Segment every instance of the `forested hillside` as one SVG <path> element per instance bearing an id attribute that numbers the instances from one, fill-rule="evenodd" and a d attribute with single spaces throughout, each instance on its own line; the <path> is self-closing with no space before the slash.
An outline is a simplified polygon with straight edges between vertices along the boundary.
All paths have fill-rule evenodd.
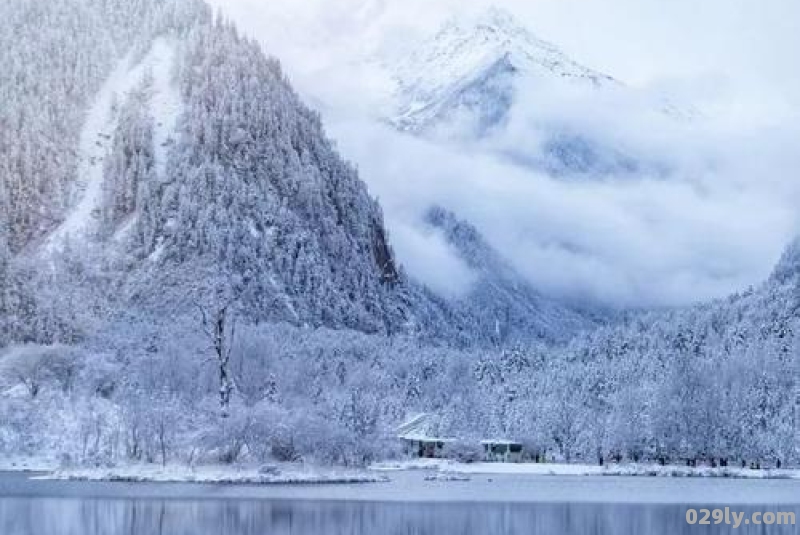
<path id="1" fill-rule="evenodd" d="M 4 74 L 0 79 L 0 186 L 0 313 L 0 346 L 16 341 L 40 342 L 74 341 L 78 334 L 69 319 L 76 314 L 66 304 L 71 298 L 52 287 L 53 280 L 35 256 L 42 240 L 62 223 L 83 194 L 85 184 L 77 174 L 81 164 L 80 139 L 87 108 L 116 65 L 126 56 L 139 57 L 149 47 L 155 35 L 167 33 L 179 35 L 210 14 L 204 3 L 190 0 L 58 0 L 53 2 L 20 0 L 8 0 L 0 8 L 4 23 L 0 33 L 0 62 Z"/>
<path id="2" fill-rule="evenodd" d="M 337 155 L 326 138 L 318 115 L 304 106 L 288 84 L 277 61 L 266 58 L 258 46 L 239 37 L 231 26 L 221 22 L 197 26 L 179 46 L 176 74 L 184 107 L 161 177 L 157 175 L 152 120 L 134 96 L 116 137 L 105 183 L 110 184 L 109 235 L 128 218 L 129 250 L 143 263 L 144 279 L 137 281 L 137 292 L 160 296 L 164 284 L 188 288 L 194 281 L 183 279 L 183 272 L 197 270 L 209 273 L 230 297 L 236 299 L 252 321 L 292 321 L 378 332 L 401 324 L 405 312 L 392 303 L 401 275 L 388 242 L 380 207 L 370 196 L 354 169 Z"/>
<path id="3" fill-rule="evenodd" d="M 91 100 L 117 63 L 132 49 L 134 55 L 149 47 L 153 36 L 167 31 L 180 33 L 208 13 L 201 2 L 168 0 L 57 0 L 53 2 L 21 0 L 8 0 L 2 5 L 3 29 L 0 33 L 0 62 L 5 73 L 0 80 L 0 98 L 3 104 L 0 114 L 0 143 L 2 183 L 0 197 L 11 250 L 17 252 L 56 227 L 63 219 L 79 192 L 74 191 L 78 161 L 78 141 L 85 112 Z"/>
<path id="4" fill-rule="evenodd" d="M 70 463 L 150 462 L 199 460 L 298 460 L 358 464 L 398 454 L 394 428 L 410 414 L 424 412 L 436 415 L 438 434 L 477 441 L 488 436 L 515 437 L 532 451 L 571 461 L 597 462 L 598 457 L 640 460 L 727 459 L 730 464 L 758 462 L 768 466 L 796 464 L 798 319 L 800 312 L 800 280 L 795 259 L 784 265 L 766 285 L 731 299 L 684 311 L 631 318 L 624 326 L 603 329 L 560 348 L 531 344 L 503 350 L 463 350 L 431 347 L 414 339 L 270 324 L 240 325 L 232 339 L 230 370 L 237 386 L 224 418 L 220 413 L 218 367 L 196 316 L 166 323 L 129 323 L 100 332 L 91 345 L 71 350 L 15 347 L 5 351 L 0 362 L 8 396 L 0 406 L 5 427 L 0 436 L 0 449 L 13 454 L 61 454 Z"/>

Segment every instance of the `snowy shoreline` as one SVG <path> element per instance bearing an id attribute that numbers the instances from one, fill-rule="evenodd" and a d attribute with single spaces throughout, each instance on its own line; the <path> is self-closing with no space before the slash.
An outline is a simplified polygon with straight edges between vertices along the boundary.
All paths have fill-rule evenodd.
<path id="1" fill-rule="evenodd" d="M 174 466 L 132 465 L 125 468 L 61 469 L 56 471 L 30 472 L 15 471 L 3 474 L 0 460 L 0 488 L 13 495 L 83 499 L 102 497 L 153 500 L 246 500 L 330 502 L 417 503 L 430 505 L 447 503 L 522 504 L 556 503 L 561 504 L 688 504 L 797 504 L 800 481 L 796 474 L 777 477 L 773 474 L 764 474 L 759 477 L 599 477 L 636 475 L 634 471 L 601 473 L 597 467 L 570 465 L 456 465 L 450 461 L 439 469 L 430 463 L 393 462 L 375 465 L 365 470 L 350 470 L 281 463 L 278 474 L 271 470 L 272 465 L 239 467 L 219 465 L 213 466 Z"/>
<path id="2" fill-rule="evenodd" d="M 43 458 L 33 459 L 16 458 L 0 460 L 0 472 L 32 474 L 32 479 L 62 481 L 153 483 L 187 483 L 233 485 L 316 485 L 383 483 L 389 481 L 385 475 L 365 470 L 360 470 L 286 463 L 259 466 L 251 465 L 228 466 L 218 465 L 189 466 L 185 465 L 153 465 L 139 464 L 115 467 L 61 467 L 57 461 Z"/>
<path id="3" fill-rule="evenodd" d="M 162 483 L 194 483 L 228 485 L 323 485 L 380 483 L 388 481 L 387 477 L 364 471 L 328 468 L 303 465 L 283 465 L 265 467 L 241 466 L 200 466 L 194 467 L 177 465 L 169 466 L 136 465 L 124 467 L 59 469 L 38 477 L 38 479 L 97 482 Z"/>
<path id="4" fill-rule="evenodd" d="M 134 465 L 114 467 L 85 468 L 81 467 L 69 468 L 59 467 L 57 461 L 46 459 L 7 459 L 0 462 L 0 472 L 31 473 L 38 480 L 136 483 L 186 483 L 232 485 L 337 485 L 385 483 L 392 481 L 392 473 L 428 472 L 427 478 L 432 481 L 467 482 L 474 476 L 513 476 L 535 478 L 552 476 L 589 477 L 645 477 L 750 479 L 773 480 L 783 479 L 800 480 L 800 470 L 755 470 L 751 469 L 671 466 L 648 464 L 627 464 L 599 466 L 577 464 L 489 463 L 476 463 L 468 464 L 447 460 L 422 459 L 376 463 L 363 470 L 293 464 L 225 466 L 221 465 L 192 466 L 180 465 Z"/>
<path id="5" fill-rule="evenodd" d="M 690 467 L 673 465 L 663 466 L 655 464 L 612 464 L 603 466 L 578 464 L 490 463 L 476 463 L 466 464 L 448 460 L 424 459 L 405 461 L 377 463 L 371 466 L 371 470 L 388 473 L 399 471 L 424 470 L 437 472 L 443 475 L 503 475 L 536 476 L 575 476 L 580 477 L 613 476 L 644 477 L 709 477 L 739 479 L 800 479 L 800 470 L 756 470 L 747 468 L 723 467 L 714 468 L 706 466 Z"/>
<path id="6" fill-rule="evenodd" d="M 6 458 L 0 458 L 0 473 L 4 472 L 13 473 L 48 473 L 56 471 L 59 467 L 59 462 L 53 459 L 41 457 L 8 457 Z"/>

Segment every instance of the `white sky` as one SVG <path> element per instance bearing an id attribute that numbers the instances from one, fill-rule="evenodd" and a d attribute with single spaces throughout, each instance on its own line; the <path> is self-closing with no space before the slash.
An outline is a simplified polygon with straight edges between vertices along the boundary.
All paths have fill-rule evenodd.
<path id="1" fill-rule="evenodd" d="M 460 12 L 477 10 L 492 4 L 507 8 L 539 36 L 553 42 L 586 66 L 604 71 L 632 85 L 669 84 L 674 90 L 719 91 L 722 85 L 735 107 L 753 117 L 785 114 L 788 106 L 800 106 L 800 70 L 796 53 L 800 48 L 800 2 L 793 0 L 368 0 L 212 0 L 242 26 L 263 41 L 270 51 L 285 60 L 289 72 L 298 75 L 335 65 L 342 65 L 381 46 L 393 48 L 432 32 L 446 18 Z"/>

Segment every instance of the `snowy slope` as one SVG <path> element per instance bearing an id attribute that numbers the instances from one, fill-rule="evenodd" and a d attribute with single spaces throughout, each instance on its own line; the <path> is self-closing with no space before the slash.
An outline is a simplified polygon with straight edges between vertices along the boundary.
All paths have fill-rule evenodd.
<path id="1" fill-rule="evenodd" d="M 154 140 L 156 155 L 156 171 L 159 178 L 163 179 L 165 174 L 169 148 L 173 144 L 178 118 L 182 111 L 182 99 L 177 86 L 173 79 L 173 69 L 175 62 L 175 45 L 164 39 L 160 39 L 155 42 L 152 50 L 145 63 L 150 68 L 153 79 L 153 91 L 151 99 L 151 113 L 155 120 Z"/>
<path id="2" fill-rule="evenodd" d="M 597 325 L 590 314 L 577 311 L 538 292 L 493 249 L 475 227 L 459 219 L 452 213 L 440 207 L 434 207 L 427 213 L 426 224 L 439 231 L 478 279 L 469 295 L 452 303 L 454 307 L 464 310 L 484 332 L 492 332 L 495 342 L 502 345 L 522 342 L 533 338 L 562 341 L 568 340 L 578 332 L 589 330 Z"/>
<path id="3" fill-rule="evenodd" d="M 516 22 L 511 15 L 497 8 L 492 8 L 476 17 L 464 17 L 451 20 L 431 39 L 423 44 L 405 60 L 391 68 L 397 85 L 395 110 L 391 120 L 402 130 L 417 132 L 426 130 L 457 112 L 459 108 L 467 108 L 478 114 L 485 113 L 492 107 L 500 107 L 492 113 L 501 117 L 510 105 L 515 80 L 521 77 L 536 77 L 593 87 L 615 86 L 619 84 L 610 77 L 583 66 L 571 59 L 554 45 L 540 39 Z M 499 103 L 476 102 L 467 93 L 478 95 L 482 92 Z"/>
<path id="4" fill-rule="evenodd" d="M 155 134 L 157 157 L 157 168 L 160 176 L 164 173 L 169 136 L 174 131 L 177 118 L 180 112 L 180 96 L 173 84 L 171 75 L 174 62 L 174 45 L 164 38 L 156 40 L 149 52 L 139 63 L 134 63 L 132 54 L 125 58 L 113 72 L 98 94 L 86 117 L 80 138 L 80 150 L 77 189 L 80 198 L 62 225 L 51 234 L 44 246 L 45 253 L 55 253 L 62 249 L 69 239 L 85 239 L 92 236 L 97 227 L 103 194 L 104 163 L 110 149 L 116 119 L 116 108 L 123 97 L 142 83 L 146 76 L 153 76 L 152 111 L 157 126 Z"/>

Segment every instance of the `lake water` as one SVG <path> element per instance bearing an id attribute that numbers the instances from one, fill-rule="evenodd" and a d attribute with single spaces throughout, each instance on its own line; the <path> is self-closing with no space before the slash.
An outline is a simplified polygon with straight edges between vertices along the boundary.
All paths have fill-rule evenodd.
<path id="1" fill-rule="evenodd" d="M 426 482 L 422 473 L 392 475 L 393 483 L 355 486 L 258 487 L 250 486 L 103 484 L 33 481 L 21 475 L 0 474 L 0 535 L 396 535 L 660 535 L 741 533 L 746 534 L 800 534 L 797 526 L 742 525 L 735 530 L 729 525 L 687 525 L 685 512 L 690 508 L 730 506 L 731 510 L 745 512 L 748 519 L 753 511 L 792 511 L 800 518 L 800 481 L 764 481 L 634 478 L 561 478 L 477 477 L 469 482 Z M 570 494 L 574 499 L 562 501 L 562 494 Z M 733 500 L 725 504 L 718 498 Z"/>

